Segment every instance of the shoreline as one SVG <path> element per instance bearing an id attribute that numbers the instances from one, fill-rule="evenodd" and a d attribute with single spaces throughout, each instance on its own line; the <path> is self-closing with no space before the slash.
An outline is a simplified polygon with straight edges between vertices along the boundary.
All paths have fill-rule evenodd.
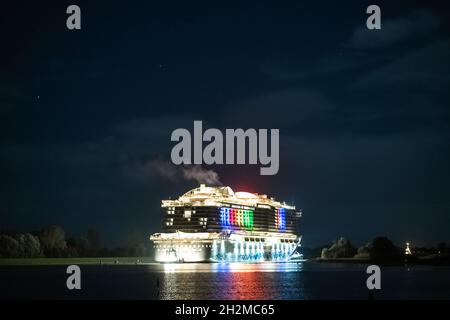
<path id="1" fill-rule="evenodd" d="M 316 258 L 312 258 L 308 260 L 313 261 L 320 263 L 337 263 L 360 264 L 372 264 L 384 266 L 412 266 L 416 265 L 427 266 L 450 266 L 450 260 L 448 255 L 441 255 L 443 256 L 435 255 L 437 256 L 413 257 L 408 258 L 397 260 L 399 259 L 386 259 L 378 260 L 355 258 L 336 258 L 332 259 Z"/>
<path id="2" fill-rule="evenodd" d="M 155 263 L 152 258 L 148 257 L 80 257 L 78 258 L 4 258 L 0 259 L 0 267 L 9 266 L 38 266 L 69 265 L 73 264 L 78 265 L 141 265 Z"/>

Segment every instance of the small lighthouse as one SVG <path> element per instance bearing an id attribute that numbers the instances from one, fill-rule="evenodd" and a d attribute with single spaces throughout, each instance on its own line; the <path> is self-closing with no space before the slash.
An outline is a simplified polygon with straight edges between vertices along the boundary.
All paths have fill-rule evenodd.
<path id="1" fill-rule="evenodd" d="M 409 246 L 410 246 L 410 243 L 408 242 L 407 241 L 405 251 L 405 255 L 412 255 L 412 253 Z"/>

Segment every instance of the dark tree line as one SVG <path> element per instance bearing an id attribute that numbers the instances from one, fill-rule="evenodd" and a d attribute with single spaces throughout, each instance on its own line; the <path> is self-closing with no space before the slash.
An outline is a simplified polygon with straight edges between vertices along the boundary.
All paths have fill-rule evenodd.
<path id="1" fill-rule="evenodd" d="M 301 248 L 306 258 L 316 258 L 320 257 L 324 259 L 354 258 L 358 259 L 377 260 L 402 260 L 404 257 L 404 247 L 400 248 L 393 244 L 387 237 L 380 236 L 375 238 L 367 244 L 357 248 L 347 239 L 341 237 L 330 244 L 321 246 L 315 249 Z M 412 247 L 411 250 L 415 256 L 447 255 L 450 254 L 450 243 L 441 242 L 434 247 Z"/>
<path id="2" fill-rule="evenodd" d="M 13 231 L 0 231 L 0 258 L 23 258 L 56 257 L 121 257 L 125 256 L 140 257 L 148 255 L 148 251 L 144 243 L 138 239 L 126 246 L 113 249 L 102 247 L 101 235 L 98 231 L 92 228 L 87 231 L 85 236 L 66 238 L 66 233 L 62 227 L 54 225 L 49 225 L 38 231 L 27 233 L 20 233 Z"/>

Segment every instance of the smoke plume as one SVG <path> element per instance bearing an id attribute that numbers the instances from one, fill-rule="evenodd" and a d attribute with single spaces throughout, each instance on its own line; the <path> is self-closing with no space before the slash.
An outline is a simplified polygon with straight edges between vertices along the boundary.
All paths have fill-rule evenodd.
<path id="1" fill-rule="evenodd" d="M 135 164 L 130 173 L 133 178 L 140 180 L 147 180 L 148 178 L 152 178 L 156 176 L 174 183 L 182 181 L 195 181 L 199 184 L 216 185 L 222 185 L 218 173 L 210 169 L 205 169 L 198 165 L 193 165 L 177 166 L 168 161 L 156 160 L 151 160 L 143 163 Z"/>
<path id="2" fill-rule="evenodd" d="M 219 176 L 214 170 L 203 169 L 200 165 L 193 165 L 195 166 L 183 167 L 182 169 L 183 177 L 188 180 L 194 180 L 198 182 L 199 184 L 202 183 L 210 185 L 223 185 L 220 181 Z"/>

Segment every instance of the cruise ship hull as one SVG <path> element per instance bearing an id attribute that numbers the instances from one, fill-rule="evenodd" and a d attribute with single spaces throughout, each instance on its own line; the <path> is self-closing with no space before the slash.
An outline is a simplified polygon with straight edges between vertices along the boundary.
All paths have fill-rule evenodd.
<path id="1" fill-rule="evenodd" d="M 300 239 L 296 238 L 282 238 L 274 236 L 259 236 L 247 237 L 244 235 L 213 235 L 209 234 L 203 238 L 196 236 L 199 234 L 179 233 L 171 234 L 159 234 L 151 237 L 154 243 L 155 257 L 155 261 L 172 263 L 181 262 L 252 262 L 275 261 L 289 261 L 293 257 L 298 255 L 298 249 L 300 245 Z"/>

